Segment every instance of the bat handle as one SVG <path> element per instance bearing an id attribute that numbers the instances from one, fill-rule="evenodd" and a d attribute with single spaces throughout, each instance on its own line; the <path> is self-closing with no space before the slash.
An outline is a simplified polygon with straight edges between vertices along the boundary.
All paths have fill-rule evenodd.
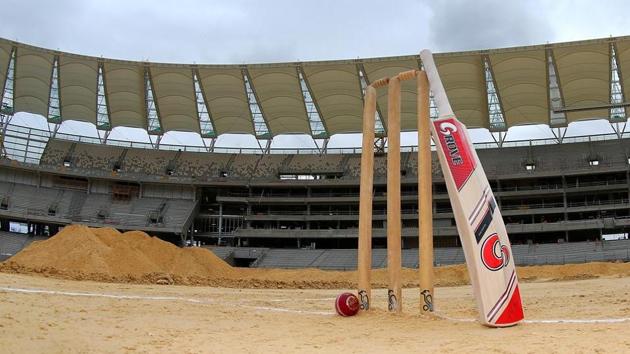
<path id="1" fill-rule="evenodd" d="M 431 52 L 427 49 L 421 51 L 420 55 L 425 72 L 426 71 L 433 97 L 438 109 L 440 117 L 445 116 L 453 116 L 453 111 L 451 107 L 443 85 L 441 80 Z"/>

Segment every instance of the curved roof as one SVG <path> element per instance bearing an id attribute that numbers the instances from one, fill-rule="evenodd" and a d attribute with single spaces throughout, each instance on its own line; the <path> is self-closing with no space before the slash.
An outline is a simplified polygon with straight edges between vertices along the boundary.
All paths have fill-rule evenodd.
<path id="1" fill-rule="evenodd" d="M 324 136 L 361 131 L 363 97 L 362 84 L 403 71 L 422 67 L 419 55 L 349 60 L 236 65 L 171 64 L 117 60 L 79 55 L 40 48 L 0 38 L 0 90 L 13 89 L 13 102 L 9 103 L 14 112 L 30 112 L 48 117 L 51 105 L 58 101 L 60 120 L 78 120 L 98 124 L 99 104 L 104 106 L 108 123 L 97 125 L 109 129 L 120 126 L 148 128 L 152 116 L 158 128 L 149 131 L 158 134 L 172 130 L 202 133 L 200 115 L 206 110 L 212 129 L 211 136 L 229 133 L 250 133 L 262 138 L 283 134 L 301 133 L 321 137 L 314 127 L 318 122 L 325 131 Z M 510 48 L 435 54 L 435 60 L 454 111 L 467 126 L 504 130 L 512 126 L 526 124 L 545 124 L 561 126 L 580 119 L 609 118 L 611 107 L 627 106 L 625 100 L 613 102 L 611 98 L 612 56 L 616 61 L 622 97 L 628 97 L 630 89 L 623 84 L 623 77 L 630 77 L 630 37 L 612 37 L 603 39 Z M 415 130 L 415 86 L 403 85 L 401 130 Z M 378 108 L 386 130 L 387 99 L 385 90 L 378 95 Z M 13 88 L 6 86 L 11 59 L 14 58 Z M 498 127 L 490 124 L 492 114 L 499 114 L 504 124 Z M 563 119 L 556 120 L 560 112 Z"/>

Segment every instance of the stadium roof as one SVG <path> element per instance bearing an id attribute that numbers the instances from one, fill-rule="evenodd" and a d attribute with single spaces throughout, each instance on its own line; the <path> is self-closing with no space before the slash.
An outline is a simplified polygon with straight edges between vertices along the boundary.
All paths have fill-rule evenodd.
<path id="1" fill-rule="evenodd" d="M 250 133 L 263 140 L 281 134 L 308 134 L 316 138 L 324 138 L 340 133 L 352 133 L 361 131 L 363 86 L 374 80 L 407 70 L 421 68 L 419 55 L 332 61 L 234 65 L 171 64 L 118 60 L 78 55 L 36 47 L 0 38 L 0 83 L 3 111 L 38 113 L 54 123 L 70 120 L 91 122 L 104 131 L 120 126 L 144 128 L 151 134 L 162 134 L 168 131 L 190 131 L 209 138 L 228 133 Z M 454 111 L 467 126 L 503 131 L 512 126 L 528 124 L 546 124 L 552 127 L 561 127 L 578 120 L 597 118 L 626 121 L 625 108 L 630 86 L 624 85 L 623 78 L 630 77 L 630 37 L 612 37 L 603 39 L 510 48 L 435 54 L 436 63 Z M 403 131 L 415 131 L 415 84 L 403 84 L 401 127 Z M 381 91 L 378 98 L 378 122 L 386 135 L 387 109 L 386 91 Z"/>

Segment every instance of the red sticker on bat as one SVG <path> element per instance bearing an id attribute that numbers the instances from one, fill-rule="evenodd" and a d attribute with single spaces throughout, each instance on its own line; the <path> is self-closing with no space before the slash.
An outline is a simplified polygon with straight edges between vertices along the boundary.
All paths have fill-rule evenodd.
<path id="1" fill-rule="evenodd" d="M 459 191 L 473 173 L 476 167 L 476 160 L 473 155 L 472 146 L 468 140 L 465 131 L 466 127 L 453 117 L 434 121 L 433 123 L 439 139 L 441 147 L 446 157 L 447 162 L 456 186 Z"/>

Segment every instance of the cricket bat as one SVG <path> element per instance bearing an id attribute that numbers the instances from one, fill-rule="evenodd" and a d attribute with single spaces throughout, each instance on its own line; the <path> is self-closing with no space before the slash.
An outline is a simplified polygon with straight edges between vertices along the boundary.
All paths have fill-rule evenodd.
<path id="1" fill-rule="evenodd" d="M 432 53 L 428 50 L 423 50 L 420 54 L 439 113 L 439 118 L 431 122 L 431 130 L 455 218 L 479 312 L 479 319 L 482 324 L 493 327 L 503 327 L 515 325 L 524 318 L 517 276 L 508 236 L 503 220 L 483 169 L 465 127 L 453 113 L 433 59 Z"/>

